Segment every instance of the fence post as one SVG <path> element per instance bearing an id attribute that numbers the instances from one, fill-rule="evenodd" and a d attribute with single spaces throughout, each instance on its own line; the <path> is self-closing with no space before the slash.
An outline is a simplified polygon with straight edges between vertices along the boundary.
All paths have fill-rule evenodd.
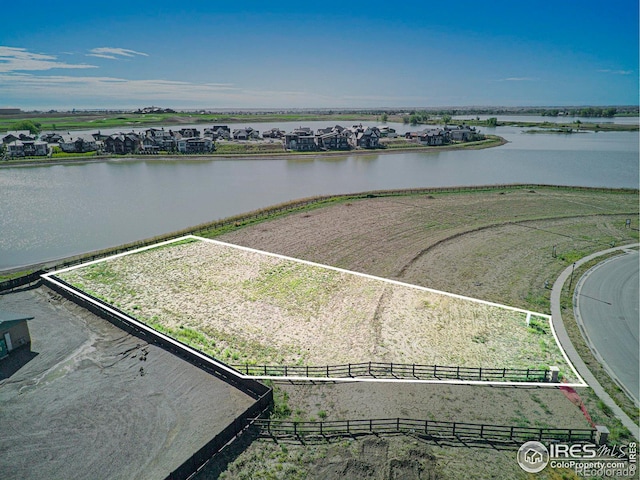
<path id="1" fill-rule="evenodd" d="M 416 377 L 415 372 L 415 364 L 412 364 L 412 376 L 415 377 Z"/>
<path id="2" fill-rule="evenodd" d="M 479 380 L 482 380 L 482 367 L 479 367 L 479 372 L 478 376 Z"/>
<path id="3" fill-rule="evenodd" d="M 351 374 L 351 365 L 352 364 L 348 363 L 348 375 L 349 377 L 353 376 Z"/>
<path id="4" fill-rule="evenodd" d="M 529 380 L 529 376 L 530 370 L 531 369 L 527 368 L 526 373 L 526 378 L 527 382 Z"/>
<path id="5" fill-rule="evenodd" d="M 329 365 L 327 365 L 326 368 L 326 375 L 328 379 L 330 375 L 329 372 Z"/>
<path id="6" fill-rule="evenodd" d="M 400 419 L 398 416 L 396 424 L 396 431 L 399 432 L 400 432 Z"/>
<path id="7" fill-rule="evenodd" d="M 425 435 L 428 435 L 428 420 L 425 420 Z"/>
<path id="8" fill-rule="evenodd" d="M 456 432 L 456 424 L 457 423 L 453 422 L 452 435 L 453 436 L 455 437 L 456 435 L 455 430 Z"/>
<path id="9" fill-rule="evenodd" d="M 540 428 L 539 431 L 539 439 L 540 443 L 542 441 L 543 433 L 543 428 Z"/>
<path id="10" fill-rule="evenodd" d="M 347 434 L 351 435 L 350 434 L 350 424 L 349 420 L 346 421 L 347 429 Z"/>
<path id="11" fill-rule="evenodd" d="M 434 364 L 433 369 L 433 376 L 434 378 L 438 378 L 437 375 L 437 366 L 438 365 Z"/>
<path id="12" fill-rule="evenodd" d="M 393 364 L 391 361 L 390 366 L 390 373 L 392 377 L 393 375 Z"/>
<path id="13" fill-rule="evenodd" d="M 457 367 L 456 378 L 459 379 L 460 379 L 460 366 L 458 365 Z"/>
<path id="14" fill-rule="evenodd" d="M 323 436 L 323 421 L 321 421 L 319 422 L 320 426 L 320 435 Z"/>
<path id="15" fill-rule="evenodd" d="M 514 434 L 514 426 L 511 426 L 510 431 L 510 440 L 513 440 Z"/>
<path id="16" fill-rule="evenodd" d="M 285 376 L 288 376 L 288 369 L 286 364 L 284 367 L 284 370 Z"/>

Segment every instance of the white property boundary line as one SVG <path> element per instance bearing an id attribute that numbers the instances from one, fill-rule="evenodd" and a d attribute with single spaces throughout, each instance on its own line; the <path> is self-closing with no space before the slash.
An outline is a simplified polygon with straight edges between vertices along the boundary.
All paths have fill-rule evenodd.
<path id="1" fill-rule="evenodd" d="M 254 380 L 267 380 L 330 382 L 396 382 L 471 385 L 487 385 L 553 387 L 565 386 L 570 387 L 588 387 L 586 383 L 579 374 L 559 342 L 552 320 L 552 316 L 518 308 L 478 299 L 384 278 L 287 256 L 192 235 L 181 237 L 117 254 L 82 264 L 43 274 L 42 278 L 72 293 L 122 319 L 134 325 L 144 331 L 157 335 L 178 348 L 186 350 L 203 360 L 239 378 Z M 67 286 L 50 277 L 62 273 L 133 254 L 183 241 L 190 240 L 207 242 L 222 246 L 316 267 L 405 287 L 442 295 L 525 314 L 528 322 L 532 316 L 544 318 L 548 321 L 555 341 L 565 361 L 579 381 L 575 383 L 512 382 L 460 380 L 453 379 L 447 380 L 387 379 L 370 378 L 334 377 L 264 376 L 245 375 L 160 332 L 149 327 L 143 323 L 136 320 L 102 304 L 76 290 L 71 291 Z"/>

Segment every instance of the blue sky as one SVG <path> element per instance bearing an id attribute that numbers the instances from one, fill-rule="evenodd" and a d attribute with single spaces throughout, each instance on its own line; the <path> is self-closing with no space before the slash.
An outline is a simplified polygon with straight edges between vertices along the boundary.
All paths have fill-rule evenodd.
<path id="1" fill-rule="evenodd" d="M 340 108 L 472 106 L 638 105 L 638 0 L 532 2 L 504 1 L 306 2 L 198 2 L 83 2 L 67 1 L 57 6 L 37 0 L 24 9 L 15 1 L 3 6 L 0 34 L 0 107 L 35 109 L 135 108 L 153 105 L 174 108 Z"/>

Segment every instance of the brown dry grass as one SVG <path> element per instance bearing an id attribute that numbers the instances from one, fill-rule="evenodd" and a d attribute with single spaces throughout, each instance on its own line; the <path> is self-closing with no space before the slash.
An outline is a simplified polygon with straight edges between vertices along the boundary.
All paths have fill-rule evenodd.
<path id="1" fill-rule="evenodd" d="M 117 258 L 64 273 L 61 277 L 116 305 L 128 313 L 170 333 L 194 331 L 193 345 L 206 351 L 215 344 L 214 354 L 247 363 L 324 365 L 373 361 L 495 368 L 539 368 L 551 365 L 559 365 L 565 376 L 573 380 L 544 318 L 538 316 L 539 330 L 529 329 L 523 312 L 321 267 L 210 242 L 189 242 L 150 250 Z"/>

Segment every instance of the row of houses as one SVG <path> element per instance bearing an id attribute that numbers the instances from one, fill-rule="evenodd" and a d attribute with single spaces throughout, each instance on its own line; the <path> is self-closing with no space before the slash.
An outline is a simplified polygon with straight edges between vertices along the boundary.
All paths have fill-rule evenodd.
<path id="1" fill-rule="evenodd" d="M 39 156 L 47 156 L 56 148 L 65 153 L 89 153 L 93 152 L 122 155 L 131 154 L 156 154 L 162 151 L 189 154 L 210 153 L 216 150 L 215 142 L 219 141 L 278 140 L 282 141 L 285 150 L 301 151 L 349 150 L 354 148 L 371 149 L 380 148 L 380 139 L 387 137 L 394 138 L 398 135 L 391 126 L 370 127 L 360 124 L 349 127 L 343 127 L 339 125 L 313 130 L 308 127 L 299 127 L 288 133 L 278 128 L 273 128 L 262 133 L 250 127 L 246 127 L 232 130 L 226 125 L 215 125 L 202 131 L 192 127 L 175 130 L 160 128 L 150 128 L 142 132 L 103 134 L 99 132 L 91 134 L 66 135 L 55 132 L 43 133 L 38 140 L 27 131 L 8 132 L 1 140 L 9 157 Z M 443 145 L 453 141 L 460 142 L 475 140 L 480 136 L 476 129 L 465 126 L 450 127 L 430 128 L 404 134 L 407 139 L 431 146 Z"/>
<path id="2" fill-rule="evenodd" d="M 448 144 L 452 142 L 465 142 L 477 140 L 482 138 L 481 134 L 473 127 L 461 125 L 459 126 L 446 126 L 443 128 L 426 128 L 420 131 L 408 132 L 405 134 L 405 138 L 427 146 L 436 146 Z"/>

